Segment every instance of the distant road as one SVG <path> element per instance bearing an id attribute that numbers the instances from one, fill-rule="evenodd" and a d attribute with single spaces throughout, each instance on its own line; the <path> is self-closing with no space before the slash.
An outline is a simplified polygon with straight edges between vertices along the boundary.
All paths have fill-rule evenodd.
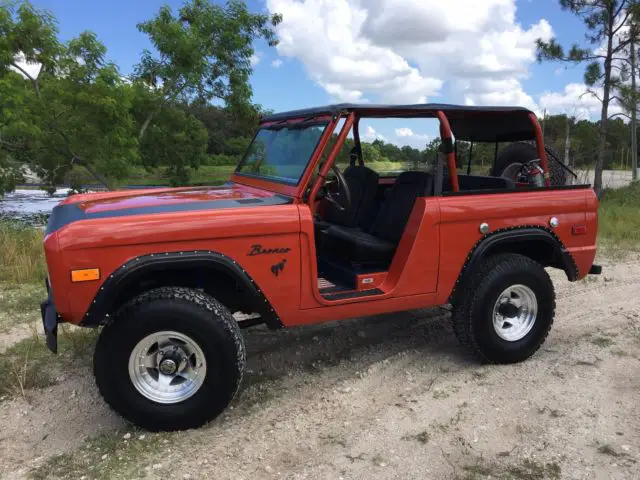
<path id="1" fill-rule="evenodd" d="M 626 186 L 631 183 L 632 176 L 631 171 L 615 170 L 605 170 L 603 173 L 603 188 L 618 188 Z M 593 185 L 594 177 L 594 170 L 586 171 L 581 171 L 579 170 L 575 172 L 578 174 L 579 178 L 575 183 L 588 183 Z"/>

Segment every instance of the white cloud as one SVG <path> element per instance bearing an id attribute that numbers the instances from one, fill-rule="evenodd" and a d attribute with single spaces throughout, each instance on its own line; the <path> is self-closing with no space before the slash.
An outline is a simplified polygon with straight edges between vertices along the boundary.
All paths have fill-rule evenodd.
<path id="1" fill-rule="evenodd" d="M 375 129 L 371 126 L 367 124 L 364 134 L 361 135 L 361 139 L 365 142 L 372 142 L 375 140 L 379 140 L 386 141 L 386 138 L 381 134 L 377 133 Z"/>
<path id="2" fill-rule="evenodd" d="M 278 51 L 283 56 L 296 57 L 304 64 L 311 78 L 326 90 L 333 99 L 341 101 L 367 101 L 372 94 L 384 101 L 407 102 L 424 101 L 427 96 L 434 95 L 442 86 L 442 80 L 424 74 L 391 48 L 376 45 L 362 33 L 362 27 L 368 15 L 367 9 L 347 0 L 306 0 L 302 2 L 294 0 L 266 0 L 269 11 L 283 14 L 283 21 L 277 28 L 280 41 Z"/>
<path id="3" fill-rule="evenodd" d="M 570 116 L 574 116 L 578 119 L 590 119 L 592 120 L 600 118 L 602 105 L 598 98 L 591 93 L 586 85 L 578 83 L 571 83 L 566 85 L 562 93 L 556 92 L 547 92 L 542 95 L 539 102 L 540 108 L 546 110 L 547 114 L 558 114 L 565 113 Z M 614 103 L 609 106 L 609 115 L 621 112 L 623 110 L 616 104 Z M 595 88 L 594 93 L 601 99 L 603 94 L 602 88 Z"/>
<path id="4" fill-rule="evenodd" d="M 480 79 L 470 79 L 460 80 L 456 82 L 456 89 L 463 94 L 464 104 L 469 105 L 512 105 L 521 106 L 535 111 L 539 108 L 533 98 L 524 91 L 519 81 L 514 78 L 510 78 L 497 80 L 486 78 Z"/>
<path id="5" fill-rule="evenodd" d="M 431 138 L 428 134 L 419 134 L 414 132 L 411 128 L 405 127 L 395 128 L 396 141 L 392 142 L 400 146 L 408 145 L 422 150 Z"/>
<path id="6" fill-rule="evenodd" d="M 414 136 L 414 132 L 409 128 L 404 127 L 395 129 L 396 135 L 399 137 L 410 137 Z"/>
<path id="7" fill-rule="evenodd" d="M 254 67 L 260 63 L 261 59 L 261 55 L 259 52 L 255 52 L 250 58 L 250 65 Z"/>
<path id="8" fill-rule="evenodd" d="M 283 65 L 283 61 L 280 59 L 276 59 L 271 62 L 271 66 L 276 69 L 281 67 Z"/>
<path id="9" fill-rule="evenodd" d="M 267 0 L 268 10 L 283 14 L 283 21 L 277 28 L 280 41 L 278 50 L 281 55 L 298 58 L 304 65 L 310 77 L 334 99 L 345 101 L 374 101 L 405 103 L 424 102 L 440 93 L 445 83 L 452 82 L 452 100 L 478 104 L 490 102 L 507 103 L 515 101 L 525 102 L 528 107 L 535 103 L 523 90 L 520 81 L 527 77 L 529 67 L 535 60 L 535 42 L 537 38 L 550 39 L 553 34 L 551 26 L 543 19 L 526 29 L 516 23 L 515 0 L 405 0 Z"/>
<path id="10" fill-rule="evenodd" d="M 21 69 L 25 71 L 27 74 L 33 78 L 36 78 L 39 74 L 41 68 L 41 64 L 37 63 L 30 63 L 26 62 L 23 55 L 19 55 L 16 59 L 16 64 L 21 68 L 19 69 L 14 67 L 9 67 L 13 70 L 19 73 L 23 76 L 25 76 Z"/>

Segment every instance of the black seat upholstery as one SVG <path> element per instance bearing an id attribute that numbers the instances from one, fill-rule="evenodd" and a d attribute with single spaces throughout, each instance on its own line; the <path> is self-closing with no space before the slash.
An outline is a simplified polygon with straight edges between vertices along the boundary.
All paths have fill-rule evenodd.
<path id="1" fill-rule="evenodd" d="M 507 178 L 475 175 L 458 174 L 458 180 L 460 191 L 492 190 L 512 189 L 516 186 L 515 182 Z M 449 192 L 452 190 L 448 175 L 445 175 L 443 179 L 443 192 Z"/>
<path id="2" fill-rule="evenodd" d="M 334 225 L 349 227 L 361 227 L 369 217 L 377 192 L 379 177 L 375 171 L 365 167 L 361 151 L 358 147 L 353 147 L 350 153 L 350 165 L 344 170 L 343 175 L 349 189 L 351 201 L 351 209 L 341 210 L 331 202 L 327 204 L 322 218 L 315 218 L 316 240 L 319 248 L 324 231 Z"/>
<path id="3" fill-rule="evenodd" d="M 375 171 L 363 165 L 350 165 L 345 169 L 343 173 L 349 189 L 351 198 L 351 209 L 340 210 L 332 204 L 328 204 L 328 208 L 324 212 L 323 219 L 327 226 L 336 225 L 340 225 L 348 227 L 354 227 L 361 226 L 363 221 L 368 215 L 373 204 L 377 190 L 379 177 Z"/>
<path id="4" fill-rule="evenodd" d="M 430 195 L 433 189 L 433 176 L 426 172 L 411 172 L 401 173 L 397 178 L 371 227 L 365 230 L 352 227 L 336 226 L 329 227 L 324 233 L 327 240 L 325 244 L 334 253 L 345 257 L 349 260 L 356 263 L 379 262 L 387 263 L 391 261 L 417 198 L 421 196 Z"/>

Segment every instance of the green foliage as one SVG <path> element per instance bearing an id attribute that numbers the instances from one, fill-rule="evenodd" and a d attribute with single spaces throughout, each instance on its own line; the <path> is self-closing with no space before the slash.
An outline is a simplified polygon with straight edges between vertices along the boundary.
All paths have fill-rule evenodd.
<path id="1" fill-rule="evenodd" d="M 149 128 L 140 145 L 143 165 L 149 168 L 161 166 L 165 166 L 172 185 L 183 185 L 189 182 L 189 170 L 198 168 L 206 159 L 207 132 L 204 126 L 192 115 L 188 115 L 182 109 L 164 109 L 157 117 L 155 121 Z"/>
<path id="2" fill-rule="evenodd" d="M 116 67 L 105 59 L 106 49 L 91 32 L 85 32 L 65 44 L 58 42 L 54 19 L 47 13 L 36 9 L 26 2 L 15 8 L 0 8 L 0 29 L 9 41 L 0 42 L 0 95 L 2 99 L 0 125 L 0 147 L 5 157 L 9 156 L 16 161 L 29 164 L 47 183 L 53 185 L 75 164 L 85 164 L 105 175 L 116 178 L 126 174 L 128 164 L 137 158 L 137 142 L 133 133 L 133 120 L 130 115 L 130 89 L 125 86 Z M 20 58 L 42 63 L 38 74 L 29 73 L 18 63 Z"/>
<path id="3" fill-rule="evenodd" d="M 611 190 L 604 190 L 602 195 L 599 213 L 599 237 L 609 244 L 614 245 L 618 248 L 636 248 L 640 242 L 640 217 L 638 206 L 640 203 L 640 182 L 635 182 L 627 187 Z"/>
<path id="4" fill-rule="evenodd" d="M 638 5 L 638 0 L 560 0 L 560 7 L 569 11 L 582 20 L 587 30 L 586 39 L 592 48 L 585 48 L 574 42 L 567 54 L 564 49 L 554 38 L 547 42 L 537 39 L 537 57 L 539 61 L 548 60 L 575 63 L 587 63 L 584 76 L 585 83 L 590 87 L 603 87 L 602 97 L 591 92 L 603 105 L 599 128 L 599 144 L 595 172 L 594 189 L 600 194 L 602 183 L 602 174 L 606 153 L 606 136 L 609 117 L 608 110 L 610 102 L 616 97 L 612 94 L 621 84 L 626 72 L 618 66 L 614 65 L 612 61 L 621 59 L 619 55 L 629 43 L 629 36 L 622 35 L 622 28 L 634 18 Z"/>
<path id="5" fill-rule="evenodd" d="M 20 165 L 6 152 L 0 151 L 0 197 L 2 197 L 5 193 L 13 190 L 16 184 L 23 179 L 22 173 L 20 169 Z"/>
<path id="6" fill-rule="evenodd" d="M 186 103 L 194 102 L 204 104 L 216 99 L 221 99 L 228 105 L 245 109 L 252 95 L 249 79 L 252 72 L 251 57 L 254 53 L 253 40 L 263 37 L 271 47 L 277 44 L 273 28 L 282 20 L 279 15 L 256 14 L 249 12 L 244 2 L 236 0 L 229 1 L 224 7 L 205 0 L 189 0 L 175 14 L 169 6 L 163 6 L 152 20 L 140 23 L 137 28 L 148 36 L 157 53 L 145 50 L 135 70 L 135 78 L 152 89 L 158 101 L 154 108 L 147 112 L 147 119 L 141 128 L 140 137 L 144 134 L 147 124 L 160 108 L 180 101 Z"/>
<path id="7" fill-rule="evenodd" d="M 564 153 L 567 123 L 570 131 L 570 146 L 569 157 L 571 166 L 579 168 L 592 168 L 598 155 L 600 122 L 593 122 L 585 120 L 576 121 L 573 117 L 568 119 L 566 115 L 555 115 L 544 118 L 545 143 L 556 151 L 562 157 Z M 630 165 L 631 130 L 630 125 L 619 118 L 608 121 L 603 168 L 608 169 L 617 168 L 622 164 Z"/>
<path id="8" fill-rule="evenodd" d="M 175 15 L 169 7 L 162 7 L 156 17 L 138 25 L 139 30 L 148 35 L 157 53 L 143 52 L 132 79 L 125 81 L 116 66 L 108 61 L 106 47 L 90 32 L 85 32 L 65 43 L 59 40 L 56 20 L 50 13 L 33 7 L 28 1 L 16 1 L 0 5 L 0 195 L 11 189 L 20 177 L 20 165 L 28 164 L 51 188 L 82 164 L 98 179 L 105 177 L 111 181 L 126 178 L 132 166 L 141 164 L 149 169 L 162 168 L 174 185 L 188 183 L 190 172 L 208 161 L 207 154 L 238 157 L 248 145 L 261 110 L 250 104 L 251 90 L 249 83 L 253 40 L 261 38 L 271 45 L 277 44 L 272 27 L 279 23 L 281 16 L 250 13 L 243 1 L 233 0 L 222 6 L 203 0 L 188 0 Z M 41 66 L 36 73 L 22 64 L 24 60 Z M 223 100 L 224 107 L 213 107 L 207 103 L 214 99 Z M 215 158 L 213 163 L 230 164 L 227 158 Z M 207 131 L 216 132 L 209 141 Z"/>
<path id="9" fill-rule="evenodd" d="M 259 106 L 251 105 L 243 109 L 225 108 L 209 105 L 192 104 L 183 107 L 187 113 L 193 114 L 200 121 L 204 124 L 209 133 L 207 151 L 210 155 L 242 155 L 255 133 L 262 112 Z M 243 143 L 245 148 L 239 150 Z"/>

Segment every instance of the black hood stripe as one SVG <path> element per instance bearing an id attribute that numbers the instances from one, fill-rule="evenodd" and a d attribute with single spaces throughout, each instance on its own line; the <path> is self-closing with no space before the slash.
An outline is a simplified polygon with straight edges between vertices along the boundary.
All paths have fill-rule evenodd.
<path id="1" fill-rule="evenodd" d="M 164 213 L 169 213 L 236 208 L 283 205 L 293 203 L 292 198 L 276 194 L 268 198 L 229 199 L 193 202 L 164 205 L 155 205 L 122 209 L 118 209 L 96 212 L 85 212 L 76 204 L 57 205 L 52 211 L 47 225 L 46 234 L 52 233 L 69 224 L 80 220 L 91 219 L 120 217 Z"/>

